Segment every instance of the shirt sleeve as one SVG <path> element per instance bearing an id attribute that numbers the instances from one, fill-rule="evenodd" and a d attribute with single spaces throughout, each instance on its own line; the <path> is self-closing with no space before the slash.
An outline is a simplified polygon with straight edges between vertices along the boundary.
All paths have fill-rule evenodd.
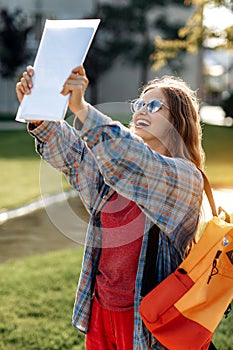
<path id="1" fill-rule="evenodd" d="M 89 115 L 81 130 L 81 136 L 87 143 L 97 163 L 106 183 L 119 193 L 131 200 L 136 202 L 150 219 L 158 225 L 165 233 L 169 233 L 175 230 L 178 225 L 189 215 L 193 214 L 197 216 L 199 211 L 202 197 L 203 183 L 201 174 L 191 162 L 181 159 L 162 156 L 154 151 L 144 143 L 142 139 L 130 132 L 130 130 L 118 122 L 113 121 L 94 108 L 90 107 Z"/>
<path id="2" fill-rule="evenodd" d="M 36 128 L 29 123 L 28 128 L 29 133 L 35 138 L 36 151 L 39 153 L 42 158 L 60 172 L 64 173 L 70 183 L 75 189 L 79 191 L 82 200 L 89 212 L 92 210 L 97 195 L 99 190 L 99 184 L 101 175 L 95 159 L 92 153 L 83 139 L 81 139 L 77 131 L 67 123 L 65 121 L 57 122 L 45 121 Z"/>

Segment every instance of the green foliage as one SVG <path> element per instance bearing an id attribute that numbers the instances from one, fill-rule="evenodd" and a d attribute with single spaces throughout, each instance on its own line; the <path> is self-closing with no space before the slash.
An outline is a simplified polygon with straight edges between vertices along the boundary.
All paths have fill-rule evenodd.
<path id="1" fill-rule="evenodd" d="M 171 59 L 173 59 L 180 53 L 184 52 L 195 53 L 199 48 L 204 46 L 205 40 L 209 38 L 224 38 L 223 45 L 222 43 L 215 48 L 224 49 L 229 49 L 233 47 L 233 26 L 225 29 L 221 31 L 206 27 L 203 23 L 203 14 L 204 6 L 209 5 L 224 6 L 232 10 L 233 8 L 232 2 L 227 0 L 186 0 L 184 5 L 195 5 L 195 9 L 190 17 L 184 27 L 180 26 L 177 39 L 164 39 L 160 36 L 156 37 L 155 42 L 155 49 L 150 59 L 154 62 L 153 66 L 154 70 L 158 70 L 163 66 L 169 63 Z"/>
<path id="2" fill-rule="evenodd" d="M 25 24 L 25 18 L 22 14 L 22 11 L 17 9 L 10 13 L 7 9 L 2 9 L 0 15 L 1 20 L 0 31 L 0 72 L 3 77 L 13 77 L 16 72 L 18 67 L 20 66 L 30 58 L 30 52 L 26 46 L 26 42 L 28 34 L 31 31 L 32 27 Z"/>

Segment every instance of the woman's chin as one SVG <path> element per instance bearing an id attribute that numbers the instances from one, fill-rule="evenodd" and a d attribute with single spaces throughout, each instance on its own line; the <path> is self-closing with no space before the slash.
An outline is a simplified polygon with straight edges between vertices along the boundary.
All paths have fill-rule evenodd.
<path id="1" fill-rule="evenodd" d="M 138 136 L 139 136 L 145 141 L 148 137 L 148 132 L 144 129 L 146 128 L 140 128 L 138 127 L 134 129 L 134 133 Z"/>

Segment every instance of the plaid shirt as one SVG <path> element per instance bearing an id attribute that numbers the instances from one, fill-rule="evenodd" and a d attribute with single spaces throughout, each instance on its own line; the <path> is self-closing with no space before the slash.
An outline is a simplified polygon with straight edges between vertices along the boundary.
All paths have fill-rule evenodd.
<path id="1" fill-rule="evenodd" d="M 184 257 L 186 246 L 194 236 L 198 221 L 203 189 L 202 175 L 192 163 L 186 160 L 162 156 L 149 148 L 142 139 L 131 133 L 128 128 L 104 115 L 90 105 L 87 119 L 80 131 L 77 118 L 73 128 L 64 121 L 58 122 L 51 122 L 45 121 L 33 130 L 29 123 L 29 131 L 36 139 L 36 149 L 41 156 L 54 167 L 65 174 L 73 187 L 78 191 L 81 198 L 90 215 L 90 219 L 86 239 L 82 269 L 78 285 L 73 315 L 73 325 L 82 332 L 87 333 L 93 293 L 93 286 L 101 249 L 101 224 L 99 218 L 101 209 L 115 190 L 125 197 L 136 202 L 146 216 L 145 227 L 138 267 L 135 290 L 134 350 L 143 350 L 149 347 L 149 335 L 142 322 L 138 310 L 141 299 L 140 292 L 147 248 L 149 229 L 154 222 L 160 229 L 157 266 L 157 280 L 161 281 L 176 269 Z M 164 347 L 152 336 L 152 349 L 164 349 Z"/>

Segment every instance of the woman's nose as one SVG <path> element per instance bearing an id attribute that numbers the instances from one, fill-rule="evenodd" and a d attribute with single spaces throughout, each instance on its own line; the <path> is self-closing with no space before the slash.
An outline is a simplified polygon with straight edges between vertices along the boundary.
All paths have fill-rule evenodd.
<path id="1" fill-rule="evenodd" d="M 140 113 L 143 114 L 147 114 L 148 110 L 147 112 L 147 105 L 146 104 L 140 109 Z"/>

